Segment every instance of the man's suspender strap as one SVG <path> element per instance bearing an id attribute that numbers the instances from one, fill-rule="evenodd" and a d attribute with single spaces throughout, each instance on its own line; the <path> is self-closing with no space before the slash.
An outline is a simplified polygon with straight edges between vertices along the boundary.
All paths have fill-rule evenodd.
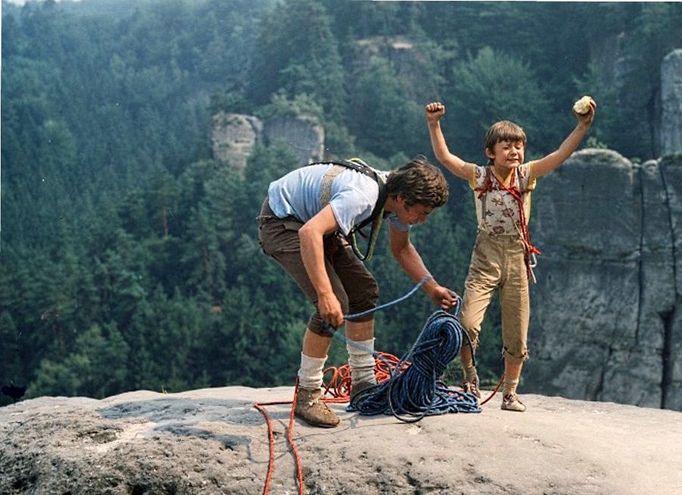
<path id="1" fill-rule="evenodd" d="M 349 168 L 369 176 L 377 182 L 379 189 L 379 196 L 374 208 L 370 216 L 351 230 L 347 238 L 353 249 L 355 254 L 363 261 L 369 260 L 372 254 L 383 216 L 383 211 L 387 195 L 385 186 L 383 181 L 373 169 L 359 159 L 354 159 L 350 160 L 318 162 L 310 165 L 321 164 L 331 164 L 333 165 L 324 175 L 321 187 L 320 200 L 323 207 L 328 204 L 331 198 L 331 187 L 334 180 L 340 173 Z M 369 236 L 368 246 L 365 254 L 362 254 L 357 247 L 355 233 L 360 231 L 361 236 L 366 237 L 360 230 L 370 224 L 372 225 Z"/>

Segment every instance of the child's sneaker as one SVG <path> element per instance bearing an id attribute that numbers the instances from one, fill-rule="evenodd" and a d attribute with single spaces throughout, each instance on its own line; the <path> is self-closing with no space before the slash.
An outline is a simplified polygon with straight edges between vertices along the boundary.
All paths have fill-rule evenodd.
<path id="1" fill-rule="evenodd" d="M 526 410 L 526 406 L 520 401 L 516 393 L 512 393 L 504 396 L 501 407 L 502 410 L 519 412 L 523 412 Z"/>

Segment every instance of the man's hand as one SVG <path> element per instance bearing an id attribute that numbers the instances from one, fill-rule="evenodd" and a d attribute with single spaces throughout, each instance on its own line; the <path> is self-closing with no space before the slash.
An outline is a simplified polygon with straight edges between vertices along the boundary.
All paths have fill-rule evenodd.
<path id="1" fill-rule="evenodd" d="M 434 303 L 439 306 L 444 310 L 449 310 L 455 305 L 457 301 L 457 297 L 454 292 L 447 288 L 439 285 L 429 290 L 429 295 Z"/>
<path id="2" fill-rule="evenodd" d="M 341 305 L 334 293 L 333 292 L 319 297 L 317 305 L 321 318 L 335 328 L 337 328 L 344 324 L 344 316 Z"/>
<path id="3" fill-rule="evenodd" d="M 439 121 L 445 114 L 445 105 L 439 102 L 428 103 L 425 107 L 425 112 L 428 123 L 435 123 Z"/>

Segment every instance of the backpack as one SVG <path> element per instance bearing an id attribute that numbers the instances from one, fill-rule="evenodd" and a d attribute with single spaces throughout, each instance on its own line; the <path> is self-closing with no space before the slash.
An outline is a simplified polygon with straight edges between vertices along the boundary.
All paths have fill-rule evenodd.
<path id="1" fill-rule="evenodd" d="M 379 196 L 370 216 L 359 224 L 353 227 L 346 237 L 356 256 L 363 262 L 370 259 L 374 249 L 383 217 L 384 207 L 387 197 L 386 188 L 384 182 L 377 172 L 359 158 L 353 158 L 349 160 L 316 162 L 310 165 L 327 164 L 333 165 L 325 175 L 321 186 L 320 199 L 322 206 L 326 206 L 331 198 L 331 186 L 336 176 L 348 168 L 368 176 L 377 182 L 379 189 Z M 359 233 L 363 238 L 368 239 L 367 247 L 364 255 L 359 249 L 357 245 L 356 233 Z M 363 230 L 367 225 L 371 225 L 370 231 L 367 235 Z"/>

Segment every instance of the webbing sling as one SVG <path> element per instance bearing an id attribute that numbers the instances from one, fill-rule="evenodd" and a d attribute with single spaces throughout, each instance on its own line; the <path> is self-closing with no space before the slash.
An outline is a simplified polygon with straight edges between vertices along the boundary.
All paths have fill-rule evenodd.
<path id="1" fill-rule="evenodd" d="M 354 158 L 350 160 L 317 162 L 310 165 L 329 164 L 334 165 L 326 172 L 321 185 L 320 200 L 323 207 L 327 205 L 331 198 L 331 187 L 334 180 L 340 173 L 347 169 L 351 169 L 364 174 L 370 177 L 376 181 L 379 187 L 379 194 L 377 202 L 370 216 L 359 224 L 353 227 L 346 238 L 351 246 L 356 256 L 363 262 L 369 260 L 372 255 L 383 217 L 383 212 L 385 203 L 387 196 L 385 185 L 379 174 L 360 159 Z M 356 233 L 360 233 L 363 237 L 368 239 L 367 249 L 364 254 L 357 247 Z M 364 234 L 362 229 L 371 223 L 371 229 L 369 235 Z"/>

